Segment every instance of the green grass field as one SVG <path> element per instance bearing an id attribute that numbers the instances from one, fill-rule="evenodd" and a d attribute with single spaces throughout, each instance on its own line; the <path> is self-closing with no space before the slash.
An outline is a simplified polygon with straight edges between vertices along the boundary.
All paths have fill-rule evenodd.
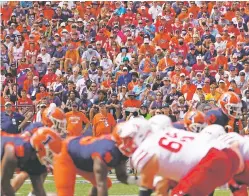
<path id="1" fill-rule="evenodd" d="M 136 186 L 132 185 L 126 186 L 128 185 L 118 184 L 114 184 L 110 190 L 109 191 L 109 195 L 124 195 L 122 196 L 129 195 L 137 195 L 138 193 L 138 189 Z M 75 195 L 78 196 L 87 196 L 87 194 L 91 186 L 90 184 L 76 184 L 75 191 Z M 18 193 L 17 195 L 22 196 L 27 196 L 30 191 L 31 187 L 31 185 L 27 184 L 25 184 Z M 230 192 L 225 190 L 218 190 L 215 192 L 215 196 L 229 196 L 230 194 Z M 46 184 L 45 186 L 46 190 L 49 194 L 51 192 L 56 193 L 54 184 Z"/>
<path id="2" fill-rule="evenodd" d="M 118 183 L 114 184 L 113 184 L 112 188 L 109 191 L 109 195 L 121 195 L 125 196 L 132 195 L 134 196 L 138 194 L 138 187 L 134 185 L 126 185 Z M 83 183 L 80 178 L 77 178 L 77 182 L 75 188 L 75 195 L 78 196 L 87 196 L 87 194 L 90 189 L 91 185 L 89 184 Z M 53 177 L 48 177 L 46 180 L 45 184 L 45 188 L 48 193 L 55 193 L 56 191 L 55 186 L 53 182 Z M 17 195 L 22 196 L 27 196 L 31 189 L 31 185 L 29 183 L 25 183 L 22 187 L 18 192 Z M 218 190 L 215 192 L 215 196 L 229 196 L 230 194 L 230 192 L 225 190 Z"/>

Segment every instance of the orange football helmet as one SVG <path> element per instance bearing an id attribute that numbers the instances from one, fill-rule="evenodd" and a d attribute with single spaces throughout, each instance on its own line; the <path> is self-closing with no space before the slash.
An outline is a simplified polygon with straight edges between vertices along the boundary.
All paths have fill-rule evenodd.
<path id="1" fill-rule="evenodd" d="M 61 134 L 67 133 L 66 132 L 66 118 L 65 114 L 60 108 L 56 107 L 56 105 L 52 103 L 49 107 L 44 110 L 42 114 L 42 122 L 45 126 L 50 127 L 54 129 L 60 133 Z"/>
<path id="2" fill-rule="evenodd" d="M 128 157 L 130 157 L 135 151 L 138 147 L 147 137 L 151 132 L 152 134 L 152 129 L 148 121 L 144 119 L 137 118 L 133 118 L 126 122 L 121 124 L 118 124 L 113 133 L 113 136 L 121 153 Z"/>
<path id="3" fill-rule="evenodd" d="M 184 124 L 188 131 L 194 132 L 197 133 L 201 132 L 201 131 L 207 124 L 205 118 L 205 114 L 203 112 L 195 110 L 191 111 L 189 111 L 185 114 L 184 119 Z"/>
<path id="4" fill-rule="evenodd" d="M 48 127 L 42 127 L 37 130 L 30 139 L 30 142 L 32 146 L 37 152 L 37 156 L 40 161 L 42 165 L 51 164 L 52 166 L 53 154 L 53 153 L 57 154 L 61 152 L 62 145 L 62 141 L 58 133 L 57 133 L 52 129 Z"/>
<path id="5" fill-rule="evenodd" d="M 112 137 L 114 141 L 115 141 L 117 146 L 118 146 L 122 143 L 122 139 L 119 135 L 120 130 L 121 130 L 125 123 L 126 122 L 120 122 L 122 123 L 118 123 L 114 128 L 112 133 Z"/>
<path id="6" fill-rule="evenodd" d="M 242 108 L 242 104 L 241 100 L 237 94 L 233 92 L 227 92 L 223 94 L 222 94 L 219 100 L 218 101 L 218 106 L 222 109 L 223 113 L 227 115 L 229 117 L 239 119 L 242 112 L 241 110 Z"/>

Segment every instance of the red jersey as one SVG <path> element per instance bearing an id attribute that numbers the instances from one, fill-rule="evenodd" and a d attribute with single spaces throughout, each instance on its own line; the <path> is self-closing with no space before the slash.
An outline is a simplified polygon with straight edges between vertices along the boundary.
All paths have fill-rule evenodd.
<path id="1" fill-rule="evenodd" d="M 195 64 L 192 66 L 192 71 L 196 73 L 195 74 L 199 72 L 202 73 L 204 71 L 205 65 L 203 64 L 199 65 Z"/>
<path id="2" fill-rule="evenodd" d="M 50 85 L 51 84 L 56 81 L 56 76 L 57 78 L 56 74 L 46 74 L 42 77 L 41 82 L 42 83 L 46 86 L 46 87 Z"/>
<path id="3" fill-rule="evenodd" d="M 32 105 L 33 104 L 31 99 L 27 97 L 26 98 L 22 98 L 18 99 L 18 105 Z"/>

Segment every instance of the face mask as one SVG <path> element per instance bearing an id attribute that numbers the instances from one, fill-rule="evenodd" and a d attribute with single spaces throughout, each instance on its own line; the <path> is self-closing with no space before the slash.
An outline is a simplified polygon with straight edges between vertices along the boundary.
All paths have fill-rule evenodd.
<path id="1" fill-rule="evenodd" d="M 107 61 L 107 58 L 105 57 L 102 59 L 105 61 Z"/>
<path id="2" fill-rule="evenodd" d="M 93 51 L 92 47 L 91 49 L 90 47 L 88 50 L 89 53 L 92 53 Z"/>
<path id="3" fill-rule="evenodd" d="M 126 49 L 122 49 L 121 52 L 124 53 L 126 52 Z"/>

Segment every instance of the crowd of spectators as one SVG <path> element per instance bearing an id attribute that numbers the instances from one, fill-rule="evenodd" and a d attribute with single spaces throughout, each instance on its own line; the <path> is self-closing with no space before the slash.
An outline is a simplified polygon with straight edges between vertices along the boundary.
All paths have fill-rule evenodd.
<path id="1" fill-rule="evenodd" d="M 246 120 L 249 106 L 249 2 L 243 1 L 225 1 L 197 2 L 193 1 L 183 2 L 115 1 L 97 2 L 99 1 L 73 2 L 11 1 L 1 4 L 1 111 L 11 106 L 18 108 L 17 112 L 24 116 L 30 113 L 30 108 L 35 107 L 35 115 L 31 121 L 41 121 L 41 113 L 50 103 L 54 103 L 65 111 L 72 131 L 82 123 L 86 125 L 85 129 L 94 125 L 93 134 L 98 135 L 98 129 L 105 127 L 107 131 L 117 123 L 136 117 L 149 119 L 152 115 L 161 114 L 169 115 L 175 121 L 183 119 L 184 113 L 191 108 L 195 108 L 206 111 L 214 107 L 221 94 L 227 91 L 233 91 L 240 95 L 243 101 L 243 116 Z"/>

